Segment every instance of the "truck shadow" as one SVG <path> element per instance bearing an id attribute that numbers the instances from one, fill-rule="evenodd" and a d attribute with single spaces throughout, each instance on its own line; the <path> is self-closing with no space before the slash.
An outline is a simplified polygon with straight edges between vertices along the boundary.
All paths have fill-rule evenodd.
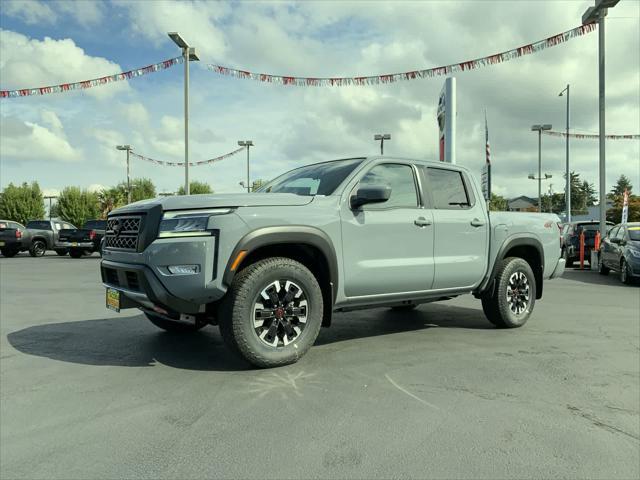
<path id="1" fill-rule="evenodd" d="M 12 347 L 23 353 L 71 363 L 99 366 L 146 367 L 159 363 L 179 369 L 214 371 L 230 371 L 251 370 L 252 366 L 228 350 L 215 327 L 207 327 L 199 332 L 179 335 L 159 331 L 142 314 L 126 318 L 114 318 L 57 323 L 33 326 L 8 334 L 7 339 Z M 429 305 L 410 312 L 393 312 L 389 310 L 374 310 L 337 314 L 331 327 L 321 331 L 315 345 L 320 345 L 438 327 L 448 328 L 493 329 L 492 325 L 485 320 L 481 310 L 451 306 Z"/>

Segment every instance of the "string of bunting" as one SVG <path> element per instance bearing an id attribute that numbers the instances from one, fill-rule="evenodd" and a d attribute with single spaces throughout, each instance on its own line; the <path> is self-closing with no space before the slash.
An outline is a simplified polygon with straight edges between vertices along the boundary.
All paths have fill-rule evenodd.
<path id="1" fill-rule="evenodd" d="M 626 135 L 615 135 L 605 135 L 605 138 L 609 140 L 635 140 L 640 139 L 640 135 L 636 134 Z M 599 139 L 599 134 L 590 134 L 568 133 L 569 138 L 584 139 Z M 547 130 L 543 130 L 542 133 L 546 135 L 558 137 L 567 137 L 567 132 L 562 132 Z"/>
<path id="2" fill-rule="evenodd" d="M 11 98 L 29 96 L 36 96 L 85 89 L 125 80 L 164 70 L 181 63 L 185 60 L 180 56 L 140 68 L 98 78 L 77 82 L 43 87 L 12 90 L 0 90 L 0 98 Z"/>
<path id="3" fill-rule="evenodd" d="M 459 63 L 426 69 L 391 74 L 351 77 L 301 77 L 276 75 L 246 71 L 213 64 L 207 65 L 208 69 L 217 74 L 267 83 L 289 86 L 356 86 L 386 84 L 402 81 L 437 77 L 502 63 L 549 48 L 559 45 L 577 37 L 590 33 L 596 29 L 596 23 L 589 23 L 536 42 L 503 52 Z"/>
<path id="4" fill-rule="evenodd" d="M 189 162 L 189 166 L 197 166 L 214 163 L 230 157 L 244 150 L 247 147 L 241 147 L 226 154 L 210 159 L 200 161 L 196 162 Z M 170 162 L 166 161 L 158 160 L 138 154 L 130 150 L 130 155 L 139 159 L 145 161 L 160 165 L 169 166 L 184 166 L 185 162 Z"/>

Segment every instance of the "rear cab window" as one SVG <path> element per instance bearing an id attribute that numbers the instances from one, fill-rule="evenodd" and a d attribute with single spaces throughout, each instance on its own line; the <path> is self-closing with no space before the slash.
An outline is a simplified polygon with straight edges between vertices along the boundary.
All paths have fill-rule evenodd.
<path id="1" fill-rule="evenodd" d="M 474 204 L 474 199 L 469 187 L 465 181 L 461 171 L 430 167 L 425 170 L 428 178 L 428 188 L 431 192 L 434 208 L 439 209 L 457 210 L 471 208 Z"/>
<path id="2" fill-rule="evenodd" d="M 28 222 L 26 227 L 30 229 L 48 230 L 52 230 L 51 225 L 51 223 L 46 221 L 31 221 L 29 222 Z"/>

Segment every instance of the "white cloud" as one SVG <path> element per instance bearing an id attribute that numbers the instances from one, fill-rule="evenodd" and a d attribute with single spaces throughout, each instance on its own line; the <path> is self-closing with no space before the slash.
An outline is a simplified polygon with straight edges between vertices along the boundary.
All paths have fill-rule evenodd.
<path id="1" fill-rule="evenodd" d="M 2 4 L 4 13 L 9 16 L 19 18 L 29 25 L 36 24 L 49 24 L 54 23 L 57 17 L 48 2 L 20 0 L 5 0 Z"/>
<path id="2" fill-rule="evenodd" d="M 75 162 L 83 158 L 82 152 L 69 144 L 62 128 L 48 128 L 39 124 L 20 120 L 15 117 L 3 116 L 0 119 L 1 129 L 0 156 L 4 158 L 8 157 L 19 160 L 29 160 Z"/>
<path id="3" fill-rule="evenodd" d="M 29 0 L 3 0 L 3 8 L 5 15 L 23 20 L 26 24 L 33 25 L 37 24 L 46 25 L 57 24 L 61 19 L 74 18 L 81 26 L 89 26 L 97 24 L 103 19 L 104 7 L 102 3 L 97 1 L 61 0 L 51 1 Z"/>
<path id="4" fill-rule="evenodd" d="M 22 34 L 7 30 L 0 30 L 0 66 L 3 88 L 12 89 L 29 88 L 75 82 L 117 73 L 123 70 L 119 65 L 104 58 L 87 55 L 82 48 L 78 47 L 72 39 L 57 40 L 47 37 L 43 40 L 31 39 Z M 105 98 L 124 91 L 128 89 L 127 82 L 121 81 L 94 88 L 83 90 L 86 94 L 99 98 Z M 82 95 L 75 92 L 64 95 Z"/>

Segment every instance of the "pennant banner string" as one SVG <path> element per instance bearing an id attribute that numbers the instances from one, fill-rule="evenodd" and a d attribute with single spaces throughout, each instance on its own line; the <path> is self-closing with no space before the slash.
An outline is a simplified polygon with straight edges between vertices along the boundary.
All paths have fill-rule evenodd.
<path id="1" fill-rule="evenodd" d="M 78 82 L 34 88 L 11 90 L 0 90 L 0 98 L 9 98 L 44 95 L 69 91 L 85 89 L 125 80 L 164 70 L 184 62 L 183 56 L 177 57 L 144 67 L 98 78 Z"/>
<path id="2" fill-rule="evenodd" d="M 216 74 L 280 85 L 293 86 L 346 86 L 353 85 L 357 86 L 385 84 L 394 82 L 437 77 L 497 64 L 535 53 L 545 49 L 559 45 L 572 39 L 590 33 L 596 29 L 596 23 L 589 23 L 533 43 L 500 53 L 459 63 L 426 69 L 405 72 L 380 75 L 349 77 L 300 77 L 268 74 L 252 72 L 208 63 L 207 68 Z"/>
<path id="3" fill-rule="evenodd" d="M 605 135 L 605 139 L 612 140 L 636 140 L 640 139 L 640 134 L 620 135 L 612 135 Z M 569 138 L 584 139 L 599 139 L 599 134 L 590 134 L 568 133 Z M 542 133 L 546 135 L 558 137 L 567 137 L 567 132 L 549 131 L 551 130 L 544 131 L 543 129 Z"/>
<path id="4" fill-rule="evenodd" d="M 223 155 L 210 159 L 200 161 L 196 162 L 189 162 L 189 166 L 197 166 L 214 163 L 230 157 L 246 149 L 247 148 L 243 146 L 233 151 Z M 136 153 L 130 150 L 130 155 L 144 161 L 150 162 L 155 164 L 167 166 L 183 166 L 186 164 L 183 162 L 171 162 L 153 159 Z"/>

